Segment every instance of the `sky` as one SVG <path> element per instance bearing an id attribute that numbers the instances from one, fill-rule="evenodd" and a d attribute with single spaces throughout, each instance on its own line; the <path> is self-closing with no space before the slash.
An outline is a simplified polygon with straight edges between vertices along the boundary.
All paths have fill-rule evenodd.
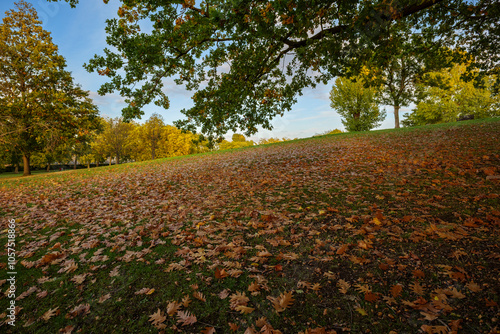
<path id="1" fill-rule="evenodd" d="M 83 68 L 83 64 L 89 61 L 95 54 L 102 55 L 103 49 L 107 47 L 105 28 L 107 19 L 116 18 L 120 1 L 112 0 L 107 4 L 103 4 L 103 0 L 81 0 L 76 8 L 72 8 L 65 2 L 49 2 L 45 0 L 31 0 L 30 2 L 37 11 L 39 17 L 43 24 L 43 28 L 51 33 L 53 43 L 59 47 L 59 53 L 67 60 L 67 70 L 71 72 L 76 83 L 80 84 L 82 88 L 90 92 L 90 96 L 98 107 L 102 116 L 113 117 L 121 117 L 121 109 L 125 107 L 124 99 L 117 94 L 110 94 L 103 96 L 98 96 L 97 91 L 102 84 L 106 82 L 106 78 L 94 73 L 89 73 Z M 304 90 L 302 96 L 298 97 L 297 103 L 282 117 L 275 118 L 272 122 L 274 128 L 272 131 L 261 129 L 249 139 L 257 141 L 264 138 L 274 137 L 301 138 L 309 137 L 335 129 L 345 130 L 341 122 L 341 117 L 330 107 L 329 94 L 334 81 L 330 81 L 327 85 L 319 84 L 315 89 L 309 88 Z M 154 113 L 159 113 L 167 124 L 171 124 L 176 120 L 186 118 L 180 111 L 193 105 L 191 98 L 192 92 L 185 90 L 183 86 L 178 86 L 171 80 L 166 80 L 171 84 L 164 86 L 170 101 L 170 108 L 166 110 L 151 104 L 144 108 L 145 115 L 138 122 L 144 122 Z M 385 107 L 387 114 L 385 121 L 377 129 L 394 128 L 394 115 L 391 107 Z M 11 9 L 15 9 L 15 0 L 1 0 L 0 5 L 0 18 L 5 17 L 5 12 Z M 408 112 L 410 108 L 401 108 L 400 115 Z"/>

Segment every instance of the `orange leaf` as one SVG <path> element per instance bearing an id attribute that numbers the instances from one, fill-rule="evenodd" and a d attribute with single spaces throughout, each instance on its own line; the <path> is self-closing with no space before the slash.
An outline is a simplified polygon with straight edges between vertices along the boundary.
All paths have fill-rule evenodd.
<path id="1" fill-rule="evenodd" d="M 224 270 L 226 269 L 222 269 L 222 270 L 218 268 L 216 268 L 215 273 L 215 278 L 220 279 L 222 279 L 229 276 L 229 274 Z"/>
<path id="2" fill-rule="evenodd" d="M 216 333 L 215 328 L 213 327 L 206 327 L 205 329 L 200 332 L 203 334 L 212 334 Z"/>
<path id="3" fill-rule="evenodd" d="M 348 249 L 349 245 L 347 244 L 345 244 L 339 248 L 336 253 L 337 255 L 341 255 L 345 253 Z"/>
<path id="4" fill-rule="evenodd" d="M 366 301 L 371 302 L 373 302 L 379 299 L 379 298 L 378 294 L 375 294 L 370 291 L 368 292 L 366 292 L 364 297 Z"/>
<path id="5" fill-rule="evenodd" d="M 425 277 L 425 273 L 423 271 L 416 269 L 418 270 L 414 270 L 413 273 L 414 277 L 417 278 L 423 278 Z"/>
<path id="6" fill-rule="evenodd" d="M 239 325 L 238 325 L 234 323 L 229 322 L 228 324 L 229 324 L 231 330 L 233 331 L 237 331 L 239 329 Z"/>
<path id="7" fill-rule="evenodd" d="M 390 289 L 391 295 L 395 298 L 399 297 L 401 295 L 402 289 L 402 285 L 398 284 L 396 285 L 395 285 Z"/>

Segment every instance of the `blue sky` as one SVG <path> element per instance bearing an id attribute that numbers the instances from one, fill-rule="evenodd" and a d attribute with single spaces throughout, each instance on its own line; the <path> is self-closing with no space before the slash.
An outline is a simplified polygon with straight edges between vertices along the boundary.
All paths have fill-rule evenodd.
<path id="1" fill-rule="evenodd" d="M 65 2 L 49 2 L 45 0 L 30 0 L 43 23 L 43 28 L 52 34 L 53 41 L 59 48 L 59 53 L 67 59 L 67 69 L 72 72 L 75 81 L 89 91 L 102 116 L 116 117 L 121 115 L 121 110 L 125 105 L 122 97 L 116 94 L 100 96 L 96 93 L 100 86 L 106 79 L 94 73 L 89 73 L 81 66 L 96 54 L 103 54 L 102 50 L 106 47 L 105 20 L 116 17 L 116 12 L 121 2 L 112 0 L 106 5 L 102 0 L 80 0 L 80 4 L 76 8 L 72 8 Z M 274 130 L 261 130 L 250 138 L 255 140 L 272 137 L 304 138 L 336 128 L 344 130 L 340 117 L 330 106 L 329 95 L 333 81 L 326 85 L 319 85 L 314 89 L 306 89 L 291 110 L 283 116 L 273 120 Z M 145 107 L 145 114 L 139 122 L 146 120 L 152 113 L 156 112 L 162 115 L 167 124 L 171 124 L 176 120 L 184 118 L 180 110 L 184 108 L 188 108 L 192 105 L 191 92 L 186 91 L 182 86 L 177 86 L 172 80 L 168 80 L 172 84 L 165 86 L 171 103 L 170 109 L 166 110 L 153 105 Z M 394 128 L 394 116 L 392 112 L 392 107 L 386 107 L 387 117 L 379 129 Z M 1 0 L 0 5 L 0 18 L 4 17 L 6 11 L 15 8 L 15 0 Z M 401 115 L 410 109 L 402 108 Z"/>

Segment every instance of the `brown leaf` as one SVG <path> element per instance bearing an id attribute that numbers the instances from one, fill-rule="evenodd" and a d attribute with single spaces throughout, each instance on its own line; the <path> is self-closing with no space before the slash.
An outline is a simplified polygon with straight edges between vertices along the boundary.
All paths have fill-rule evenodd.
<path id="1" fill-rule="evenodd" d="M 44 265 L 49 264 L 58 259 L 64 256 L 64 254 L 63 253 L 55 252 L 54 253 L 50 253 L 43 256 L 41 260 L 41 264 Z"/>
<path id="2" fill-rule="evenodd" d="M 482 290 L 480 286 L 474 282 L 472 281 L 470 282 L 465 285 L 470 291 L 474 292 L 478 292 Z"/>
<path id="3" fill-rule="evenodd" d="M 241 312 L 243 314 L 248 314 L 254 311 L 256 309 L 254 308 L 248 307 L 243 305 L 239 305 L 235 307 L 235 310 Z"/>
<path id="4" fill-rule="evenodd" d="M 111 295 L 109 293 L 105 295 L 104 295 L 99 298 L 98 303 L 102 303 L 107 300 L 110 299 Z"/>
<path id="5" fill-rule="evenodd" d="M 373 302 L 379 299 L 379 295 L 371 292 L 371 291 L 367 292 L 366 292 L 364 297 L 366 301 L 371 302 Z"/>
<path id="6" fill-rule="evenodd" d="M 178 319 L 177 323 L 181 323 L 182 326 L 186 326 L 191 325 L 197 322 L 196 316 L 195 316 L 188 311 L 178 311 L 177 314 Z"/>
<path id="7" fill-rule="evenodd" d="M 54 309 L 50 309 L 44 313 L 40 318 L 46 321 L 47 321 L 52 317 L 55 315 L 58 315 L 60 312 L 58 307 Z"/>
<path id="8" fill-rule="evenodd" d="M 160 329 L 166 328 L 166 325 L 162 323 L 166 320 L 166 316 L 163 315 L 162 311 L 158 308 L 157 312 L 156 312 L 149 316 L 149 321 L 152 322 L 152 325 L 157 328 Z"/>
<path id="9" fill-rule="evenodd" d="M 189 296 L 190 295 L 186 295 L 182 300 L 182 306 L 186 308 L 187 308 L 192 301 L 191 300 Z"/>
<path id="10" fill-rule="evenodd" d="M 37 294 L 37 298 L 43 298 L 47 296 L 48 294 L 49 293 L 45 290 Z"/>
<path id="11" fill-rule="evenodd" d="M 176 314 L 181 305 L 180 303 L 173 301 L 175 302 L 170 302 L 167 306 L 167 314 L 170 316 L 172 316 Z"/>
<path id="12" fill-rule="evenodd" d="M 77 316 L 81 315 L 85 315 L 89 313 L 90 311 L 90 305 L 88 304 L 80 304 L 72 309 L 66 316 L 66 317 L 71 319 Z"/>
<path id="13" fill-rule="evenodd" d="M 60 329 L 59 332 L 61 334 L 71 334 L 75 327 L 76 326 L 69 325 L 65 327 Z"/>
<path id="14" fill-rule="evenodd" d="M 207 327 L 201 331 L 201 334 L 212 334 L 216 333 L 216 332 L 214 327 Z"/>
<path id="15" fill-rule="evenodd" d="M 390 292 L 393 297 L 393 298 L 397 298 L 402 295 L 401 294 L 403 286 L 400 284 L 395 284 L 390 290 Z"/>
<path id="16" fill-rule="evenodd" d="M 342 279 L 339 279 L 338 283 L 337 281 L 338 288 L 339 286 L 339 291 L 344 294 L 346 294 L 351 285 L 347 282 Z"/>
<path id="17" fill-rule="evenodd" d="M 203 302 L 206 302 L 206 300 L 203 294 L 204 293 L 198 292 L 200 291 L 197 291 L 193 292 L 193 297 Z"/>
<path id="18" fill-rule="evenodd" d="M 231 309 L 235 309 L 236 307 L 241 305 L 246 306 L 249 301 L 249 300 L 248 296 L 247 298 L 244 292 L 236 292 L 236 293 L 231 295 L 230 298 L 230 307 Z"/>
<path id="19" fill-rule="evenodd" d="M 239 325 L 236 324 L 231 322 L 228 322 L 228 326 L 229 325 L 231 330 L 233 331 L 237 331 L 239 329 Z"/>
<path id="20" fill-rule="evenodd" d="M 293 304 L 294 301 L 293 296 L 291 290 L 290 292 L 286 292 L 282 293 L 279 297 L 275 298 L 271 296 L 268 296 L 267 299 L 270 300 L 276 312 L 279 313 L 284 311 Z"/>
<path id="21" fill-rule="evenodd" d="M 348 250 L 349 246 L 348 244 L 345 244 L 343 245 L 337 249 L 336 253 L 337 255 L 341 255 L 345 253 Z"/>

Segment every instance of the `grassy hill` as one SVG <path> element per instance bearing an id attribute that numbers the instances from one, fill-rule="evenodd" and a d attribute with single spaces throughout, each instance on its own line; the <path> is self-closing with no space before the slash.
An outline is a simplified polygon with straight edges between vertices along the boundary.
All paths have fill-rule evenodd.
<path id="1" fill-rule="evenodd" d="M 500 219 L 500 119 L 493 119 L 414 128 L 333 135 L 222 152 L 93 169 L 0 180 L 2 234 L 0 244 L 8 246 L 8 221 L 16 219 L 15 252 L 18 263 L 8 268 L 7 247 L 3 248 L 0 266 L 4 273 L 16 270 L 16 328 L 7 325 L 10 281 L 1 281 L 2 332 L 31 333 L 153 333 L 157 332 L 214 333 L 368 333 L 493 333 L 499 329 L 500 275 L 499 223 Z"/>

